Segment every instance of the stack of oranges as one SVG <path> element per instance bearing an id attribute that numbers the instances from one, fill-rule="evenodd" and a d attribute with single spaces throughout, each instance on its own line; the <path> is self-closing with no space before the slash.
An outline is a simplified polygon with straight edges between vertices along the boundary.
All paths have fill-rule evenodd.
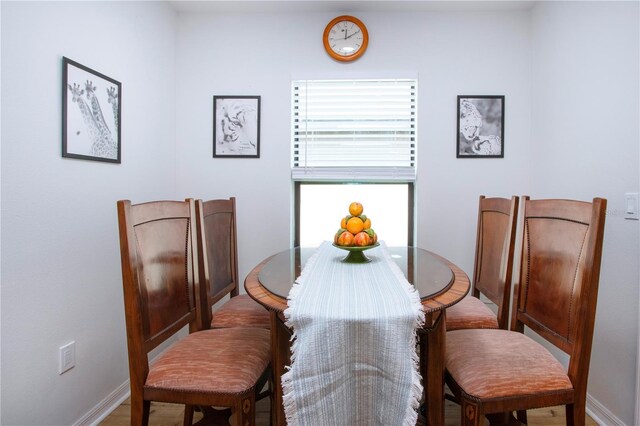
<path id="1" fill-rule="evenodd" d="M 349 247 L 354 246 L 358 246 L 362 247 L 372 245 L 377 242 L 377 235 L 371 227 L 371 219 L 363 214 L 364 209 L 362 204 L 358 202 L 352 202 L 349 206 L 349 214 L 341 219 L 340 228 L 334 237 L 334 243 L 339 246 L 344 246 Z"/>

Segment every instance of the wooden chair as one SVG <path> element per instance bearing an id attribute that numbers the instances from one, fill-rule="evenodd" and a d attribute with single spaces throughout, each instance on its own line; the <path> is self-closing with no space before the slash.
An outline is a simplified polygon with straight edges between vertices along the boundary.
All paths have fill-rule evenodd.
<path id="1" fill-rule="evenodd" d="M 257 327 L 269 329 L 270 325 L 269 311 L 245 294 L 239 296 L 238 281 L 238 262 L 236 220 L 236 207 L 235 198 L 226 199 L 212 200 L 204 202 L 200 200 L 196 200 L 196 220 L 200 243 L 198 247 L 198 270 L 203 284 L 200 288 L 200 301 L 201 305 L 199 310 L 202 314 L 200 320 L 203 329 L 235 327 Z M 229 294 L 231 298 L 212 314 L 212 306 Z"/>
<path id="2" fill-rule="evenodd" d="M 512 331 L 484 329 L 449 331 L 446 336 L 446 383 L 461 402 L 462 425 L 479 425 L 486 414 L 518 411 L 519 419 L 526 422 L 525 410 L 549 406 L 566 405 L 567 424 L 584 425 L 587 384 L 600 270 L 606 206 L 606 199 L 595 198 L 592 203 L 566 200 L 531 200 L 524 196 L 523 242 L 517 298 L 512 315 Z M 568 371 L 540 344 L 523 334 L 524 325 L 569 355 Z"/>
<path id="3" fill-rule="evenodd" d="M 518 197 L 513 196 L 510 200 L 503 198 L 486 198 L 480 195 L 479 206 L 472 297 L 467 297 L 446 310 L 446 331 L 462 329 L 481 328 L 493 328 L 508 329 L 513 262 L 518 211 Z M 480 298 L 481 293 L 497 306 L 497 316 Z"/>
<path id="4" fill-rule="evenodd" d="M 233 425 L 253 425 L 255 421 L 255 392 L 262 388 L 269 377 L 270 339 L 269 330 L 254 328 L 219 329 L 199 331 L 196 309 L 199 296 L 194 290 L 198 282 L 196 237 L 194 239 L 195 209 L 194 202 L 163 201 L 132 205 L 129 200 L 117 201 L 131 390 L 131 425 L 148 425 L 150 401 L 186 404 L 185 424 L 191 424 L 194 405 L 230 407 L 234 415 Z M 168 348 L 150 366 L 148 353 L 188 325 L 190 334 Z"/>

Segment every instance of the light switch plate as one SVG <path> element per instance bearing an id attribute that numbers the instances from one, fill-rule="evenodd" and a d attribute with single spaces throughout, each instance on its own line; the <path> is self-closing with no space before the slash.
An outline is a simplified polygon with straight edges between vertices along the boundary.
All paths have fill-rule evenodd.
<path id="1" fill-rule="evenodd" d="M 625 215 L 625 219 L 634 220 L 639 220 L 639 195 L 636 191 L 636 193 L 625 193 L 625 203 L 624 207 Z"/>

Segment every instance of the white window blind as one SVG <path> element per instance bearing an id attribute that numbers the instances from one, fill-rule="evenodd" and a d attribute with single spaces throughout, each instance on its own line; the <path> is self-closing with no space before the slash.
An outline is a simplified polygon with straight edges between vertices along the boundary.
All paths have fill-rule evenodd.
<path id="1" fill-rule="evenodd" d="M 310 80 L 294 81 L 292 89 L 292 179 L 305 181 L 415 181 L 416 149 L 416 100 L 417 84 L 416 80 L 405 79 L 381 80 Z"/>

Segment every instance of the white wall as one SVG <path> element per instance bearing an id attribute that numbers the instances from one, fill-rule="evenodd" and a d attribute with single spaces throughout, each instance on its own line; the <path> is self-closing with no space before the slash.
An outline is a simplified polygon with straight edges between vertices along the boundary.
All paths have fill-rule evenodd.
<path id="1" fill-rule="evenodd" d="M 479 195 L 511 197 L 527 190 L 529 183 L 531 146 L 528 142 L 530 135 L 530 24 L 528 11 L 515 11 L 503 13 L 489 11 L 465 13 L 435 13 L 415 17 L 416 26 L 423 28 L 426 33 L 418 51 L 421 68 L 421 92 L 419 118 L 420 143 L 417 194 L 418 245 L 443 255 L 471 274 L 474 257 L 478 199 Z M 504 159 L 457 159 L 455 155 L 457 95 L 505 95 L 505 118 Z"/>
<path id="2" fill-rule="evenodd" d="M 638 2 L 542 2 L 535 7 L 532 14 L 532 55 L 533 60 L 532 139 L 533 187 L 532 198 L 571 198 L 589 200 L 596 196 L 608 198 L 608 207 L 599 295 L 588 393 L 628 426 L 634 424 L 635 380 L 638 330 L 639 236 L 638 221 L 624 220 L 624 192 L 638 192 L 639 178 L 639 47 Z"/>
<path id="3" fill-rule="evenodd" d="M 175 57 L 175 13 L 167 4 L 122 2 L 1 2 L 2 13 L 2 349 L 2 424 L 56 425 L 73 424 L 128 378 L 128 373 L 116 207 L 117 199 L 129 198 L 136 202 L 175 197 Z M 61 107 L 62 55 L 122 82 L 122 165 L 61 158 Z M 76 343 L 77 366 L 61 376 L 57 371 L 57 348 L 73 339 Z"/>
<path id="4" fill-rule="evenodd" d="M 527 189 L 530 119 L 530 22 L 528 11 L 448 12 L 427 11 L 415 13 L 362 11 L 356 14 L 368 27 L 370 42 L 366 54 L 355 63 L 344 64 L 331 60 L 324 50 L 321 37 L 325 26 L 334 16 L 351 11 L 338 9 L 330 12 L 282 13 L 180 13 L 177 47 L 177 190 L 179 195 L 207 198 L 236 196 L 238 205 L 239 263 L 241 278 L 264 257 L 289 247 L 291 218 L 290 137 L 291 79 L 297 78 L 413 76 L 419 79 L 419 135 L 417 199 L 419 245 L 440 252 L 469 271 L 472 267 L 478 194 L 511 195 Z M 460 94 L 506 94 L 506 158 L 502 160 L 456 160 L 456 97 Z M 261 159 L 212 159 L 212 95 L 261 95 Z"/>
<path id="5" fill-rule="evenodd" d="M 260 13 L 243 6 L 241 12 L 175 14 L 167 5 L 151 2 L 68 2 L 0 2 L 2 25 L 2 313 L 2 424 L 69 424 L 75 422 L 128 378 L 115 201 L 127 197 L 136 202 L 163 198 L 237 196 L 241 277 L 270 253 L 289 247 L 291 220 L 290 143 L 290 82 L 292 78 L 417 76 L 419 80 L 419 170 L 417 186 L 417 245 L 439 252 L 469 272 L 472 268 L 478 195 L 528 194 L 534 197 L 558 196 L 583 199 L 604 195 L 610 202 L 589 392 L 627 425 L 632 425 L 638 306 L 638 224 L 621 219 L 622 193 L 638 189 L 638 3 L 538 3 L 533 10 L 436 10 L 428 8 L 402 12 L 359 4 L 358 10 L 317 8 L 286 7 L 287 11 L 264 7 Z M 62 54 L 123 82 L 123 164 L 117 165 L 60 158 L 61 66 Z M 456 95 L 505 94 L 505 159 L 455 159 Z M 212 159 L 212 95 L 262 95 L 261 159 Z M 327 22 L 342 13 L 353 13 L 367 24 L 371 38 L 367 54 L 352 64 L 335 63 L 323 50 L 320 36 Z M 57 375 L 57 348 L 71 340 L 77 343 L 78 366 L 62 376 Z"/>

